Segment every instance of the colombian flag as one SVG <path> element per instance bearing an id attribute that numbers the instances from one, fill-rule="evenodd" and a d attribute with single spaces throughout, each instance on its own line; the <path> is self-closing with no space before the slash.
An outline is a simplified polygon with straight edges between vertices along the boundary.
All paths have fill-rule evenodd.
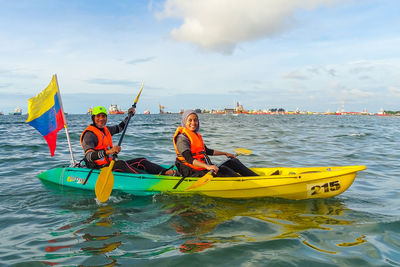
<path id="1" fill-rule="evenodd" d="M 58 88 L 57 80 L 54 74 L 49 86 L 41 92 L 36 96 L 28 100 L 28 118 L 26 122 L 40 132 L 41 135 L 43 135 L 48 144 L 50 150 L 51 156 L 54 156 L 54 152 L 56 147 L 57 134 L 59 130 L 63 128 L 65 123 L 60 95 Z"/>

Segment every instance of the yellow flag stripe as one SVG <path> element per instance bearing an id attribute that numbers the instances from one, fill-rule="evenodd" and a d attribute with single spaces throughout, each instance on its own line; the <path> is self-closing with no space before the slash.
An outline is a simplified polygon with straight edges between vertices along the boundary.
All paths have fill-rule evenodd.
<path id="1" fill-rule="evenodd" d="M 53 77 L 50 83 L 47 88 L 46 88 L 36 96 L 29 99 L 28 102 L 28 117 L 26 122 L 29 122 L 41 116 L 51 108 L 55 105 L 54 97 L 55 95 L 58 91 L 57 82 L 54 74 Z"/>

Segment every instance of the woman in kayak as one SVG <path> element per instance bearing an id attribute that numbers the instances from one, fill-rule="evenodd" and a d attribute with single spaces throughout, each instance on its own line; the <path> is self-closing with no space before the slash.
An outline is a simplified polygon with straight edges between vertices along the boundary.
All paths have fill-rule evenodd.
<path id="1" fill-rule="evenodd" d="M 113 145 L 112 140 L 112 135 L 119 133 L 124 129 L 128 116 L 122 122 L 117 125 L 110 126 L 106 126 L 107 120 L 107 112 L 106 107 L 98 106 L 93 108 L 92 113 L 92 121 L 93 123 L 86 128 L 81 135 L 81 144 L 85 153 L 84 160 L 88 168 L 94 168 L 98 169 L 109 165 L 112 159 L 112 154 L 118 154 L 121 150 L 121 146 Z M 161 166 L 151 162 L 144 158 L 136 158 L 125 161 L 121 160 L 116 160 L 112 171 L 132 173 L 144 173 L 170 175 L 175 175 L 177 171 L 165 169 Z M 135 115 L 135 109 L 132 107 L 127 111 Z"/>
<path id="2" fill-rule="evenodd" d="M 173 138 L 174 147 L 177 155 L 176 164 L 179 172 L 185 177 L 200 177 L 205 175 L 209 171 L 213 171 L 214 175 L 222 177 L 253 176 L 258 176 L 258 175 L 245 166 L 236 158 L 234 154 L 211 149 L 206 146 L 205 145 L 199 132 L 199 120 L 197 114 L 192 110 L 186 110 L 182 116 L 182 126 L 178 127 Z M 207 155 L 215 156 L 224 155 L 230 159 L 221 166 L 219 167 L 211 163 Z"/>

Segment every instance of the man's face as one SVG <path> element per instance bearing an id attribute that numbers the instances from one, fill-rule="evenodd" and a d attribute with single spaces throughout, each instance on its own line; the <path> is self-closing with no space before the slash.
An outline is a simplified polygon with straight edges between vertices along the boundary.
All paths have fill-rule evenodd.
<path id="1" fill-rule="evenodd" d="M 95 114 L 94 119 L 95 125 L 99 128 L 104 128 L 105 124 L 106 126 L 107 119 L 107 115 L 103 113 L 101 113 L 96 115 Z"/>

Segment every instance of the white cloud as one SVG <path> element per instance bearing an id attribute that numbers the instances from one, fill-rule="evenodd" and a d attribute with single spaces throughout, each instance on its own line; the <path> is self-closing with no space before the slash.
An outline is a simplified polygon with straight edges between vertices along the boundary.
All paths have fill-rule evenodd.
<path id="1" fill-rule="evenodd" d="M 285 31 L 294 26 L 294 16 L 296 11 L 304 9 L 312 9 L 327 4 L 338 2 L 338 0 L 239 0 L 232 1 L 230 0 L 167 0 L 165 4 L 162 12 L 158 14 L 160 18 L 179 18 L 183 19 L 183 24 L 178 28 L 173 29 L 171 33 L 172 38 L 178 41 L 190 42 L 203 49 L 225 53 L 232 53 L 236 46 L 242 42 L 263 39 Z"/>
<path id="2" fill-rule="evenodd" d="M 343 90 L 340 92 L 340 94 L 343 99 L 352 99 L 367 98 L 372 97 L 375 95 L 374 93 L 358 89 L 359 88 L 353 88 L 355 89 L 351 89 Z"/>
<path id="3" fill-rule="evenodd" d="M 328 74 L 329 76 L 333 76 L 333 77 L 337 76 L 337 70 L 332 67 L 328 66 L 316 67 L 318 66 L 314 66 L 312 67 L 307 67 L 306 70 L 307 71 L 316 75 Z"/>
<path id="4" fill-rule="evenodd" d="M 302 73 L 298 71 L 292 71 L 294 72 L 287 73 L 282 77 L 286 79 L 305 80 L 309 78 L 308 77 Z"/>
<path id="5" fill-rule="evenodd" d="M 155 57 L 146 57 L 144 58 L 139 58 L 127 61 L 125 62 L 128 64 L 129 64 L 136 65 L 134 64 L 149 62 L 155 59 Z"/>
<path id="6" fill-rule="evenodd" d="M 394 96 L 396 97 L 400 97 L 400 88 L 398 87 L 390 86 L 388 89 L 389 94 Z"/>
<path id="7" fill-rule="evenodd" d="M 336 98 L 341 101 L 355 101 L 357 102 L 362 101 L 366 101 L 366 99 L 370 98 L 375 96 L 375 93 L 372 92 L 367 90 L 362 90 L 358 88 L 354 88 L 350 89 L 346 86 L 344 86 L 338 83 L 334 83 L 329 89 L 332 96 Z"/>

